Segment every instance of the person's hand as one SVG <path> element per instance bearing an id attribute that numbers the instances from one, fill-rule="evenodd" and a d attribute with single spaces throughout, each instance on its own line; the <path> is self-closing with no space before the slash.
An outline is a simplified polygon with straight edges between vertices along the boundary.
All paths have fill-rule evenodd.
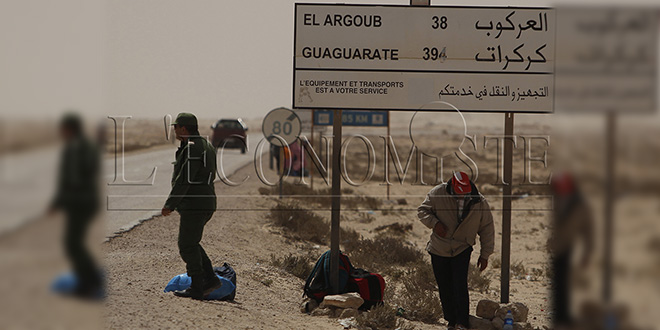
<path id="1" fill-rule="evenodd" d="M 163 207 L 161 211 L 161 215 L 163 216 L 167 216 L 171 214 L 172 212 L 172 210 L 165 207 Z"/>
<path id="2" fill-rule="evenodd" d="M 434 227 L 433 232 L 437 235 L 441 237 L 445 237 L 447 233 L 447 228 L 444 224 L 439 221 L 438 221 Z"/>
<path id="3" fill-rule="evenodd" d="M 477 265 L 478 269 L 479 267 L 480 272 L 482 272 L 487 268 L 488 264 L 488 260 L 489 259 L 480 257 L 478 260 Z"/>

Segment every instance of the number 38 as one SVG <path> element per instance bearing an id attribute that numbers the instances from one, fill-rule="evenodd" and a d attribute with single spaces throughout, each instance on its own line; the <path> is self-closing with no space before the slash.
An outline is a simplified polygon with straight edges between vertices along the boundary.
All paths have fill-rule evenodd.
<path id="1" fill-rule="evenodd" d="M 445 16 L 440 17 L 436 16 L 433 16 L 432 18 L 433 22 L 432 27 L 434 29 L 439 29 L 437 28 L 443 29 L 443 30 L 447 28 L 447 17 Z"/>

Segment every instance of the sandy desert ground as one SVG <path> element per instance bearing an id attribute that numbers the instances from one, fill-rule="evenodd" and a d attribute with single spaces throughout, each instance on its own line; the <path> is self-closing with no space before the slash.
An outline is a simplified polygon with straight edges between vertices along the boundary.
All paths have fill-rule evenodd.
<path id="1" fill-rule="evenodd" d="M 39 328 L 89 328 L 93 325 L 114 329 L 151 328 L 303 329 L 307 328 L 342 329 L 336 319 L 309 316 L 300 312 L 303 280 L 272 264 L 273 256 L 318 256 L 329 247 L 329 241 L 324 244 L 298 239 L 269 220 L 270 209 L 278 204 L 277 190 L 258 181 L 253 164 L 238 171 L 233 178 L 251 177 L 243 185 L 233 188 L 217 182 L 219 209 L 206 227 L 202 244 L 215 264 L 230 263 L 239 274 L 236 302 L 200 302 L 176 297 L 162 291 L 169 278 L 186 271 L 175 246 L 179 216 L 157 217 L 97 247 L 108 276 L 108 297 L 104 303 L 84 304 L 45 293 L 51 278 L 68 267 L 58 247 L 62 218 L 46 219 L 35 222 L 0 240 L 2 288 L 2 318 L 8 329 Z M 657 247 L 660 231 L 657 224 L 658 206 L 656 172 L 642 165 L 639 171 L 649 171 L 651 179 L 641 181 L 640 190 L 621 195 L 617 211 L 615 262 L 615 300 L 629 306 L 636 324 L 652 330 L 660 321 L 652 310 L 660 305 L 657 277 L 660 266 Z M 540 328 L 549 325 L 549 314 L 546 240 L 550 229 L 550 213 L 546 189 L 541 186 L 517 186 L 513 193 L 521 197 L 513 201 L 512 242 L 511 259 L 516 266 L 511 279 L 511 301 L 525 303 L 529 308 L 529 323 Z M 402 183 L 391 186 L 391 201 L 386 201 L 386 187 L 382 185 L 382 140 L 375 135 L 368 135 L 376 150 L 376 173 L 370 183 L 357 187 L 344 184 L 346 206 L 352 198 L 376 197 L 380 202 L 347 209 L 342 212 L 342 228 L 354 230 L 364 238 L 377 238 L 380 234 L 378 227 L 398 223 L 409 228 L 393 237 L 421 252 L 428 240 L 429 232 L 416 218 L 416 209 L 431 186 L 411 185 L 412 175 Z M 465 153 L 479 163 L 480 175 L 477 185 L 492 205 L 496 229 L 496 249 L 485 275 L 490 281 L 487 291 L 470 291 L 472 314 L 479 299 L 499 300 L 500 271 L 497 267 L 501 242 L 501 214 L 498 209 L 500 189 L 495 183 L 497 155 L 493 144 L 483 149 L 483 134 L 488 130 L 479 130 L 479 148 Z M 590 268 L 577 273 L 575 280 L 581 289 L 580 299 L 598 299 L 602 255 L 596 255 Z M 416 144 L 429 153 L 450 154 L 460 140 L 450 131 L 419 135 Z M 350 149 L 348 173 L 358 178 L 364 174 L 366 151 L 357 144 Z M 598 190 L 597 168 L 592 168 L 594 179 L 589 190 L 597 220 L 595 234 L 600 235 L 600 215 L 602 192 Z M 296 196 L 290 199 L 329 221 L 329 208 Z M 404 164 L 411 144 L 405 135 L 393 138 Z M 390 271 L 383 273 L 390 288 L 400 288 L 400 277 Z M 520 153 L 514 156 L 514 178 L 520 179 L 523 171 Z M 533 169 L 536 178 L 545 178 L 551 171 L 537 164 Z M 418 329 L 437 329 L 439 325 L 405 321 Z M 448 158 L 444 165 L 446 169 L 463 168 L 459 161 Z M 313 189 L 320 190 L 329 188 L 316 176 Z M 585 148 L 594 149 L 598 139 L 585 144 Z M 391 181 L 396 182 L 396 172 L 390 164 Z M 645 147 L 657 150 L 653 139 Z M 268 178 L 275 179 L 274 171 L 266 171 Z M 472 254 L 472 263 L 476 263 L 477 253 Z M 297 181 L 291 178 L 286 181 L 292 184 Z M 347 136 L 355 132 L 345 130 Z M 649 153 L 639 152 L 645 158 Z"/>

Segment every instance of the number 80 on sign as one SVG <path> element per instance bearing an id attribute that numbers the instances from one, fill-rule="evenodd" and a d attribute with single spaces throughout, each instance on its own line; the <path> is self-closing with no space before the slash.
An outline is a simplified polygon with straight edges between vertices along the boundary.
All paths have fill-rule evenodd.
<path id="1" fill-rule="evenodd" d="M 262 125 L 262 131 L 266 139 L 272 144 L 278 146 L 282 146 L 282 140 L 288 144 L 292 144 L 301 133 L 301 122 L 299 118 L 292 110 L 285 108 L 276 108 L 278 109 L 271 110 L 264 118 Z"/>

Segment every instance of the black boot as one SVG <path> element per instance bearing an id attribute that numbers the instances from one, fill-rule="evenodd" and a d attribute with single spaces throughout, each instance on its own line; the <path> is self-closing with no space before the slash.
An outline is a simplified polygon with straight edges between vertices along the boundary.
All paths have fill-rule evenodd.
<path id="1" fill-rule="evenodd" d="M 203 296 L 206 297 L 212 293 L 214 291 L 222 287 L 222 283 L 218 277 L 217 277 L 214 272 L 213 274 L 206 277 L 203 288 Z"/>
<path id="2" fill-rule="evenodd" d="M 184 290 L 174 291 L 174 295 L 181 297 L 185 297 L 194 299 L 199 300 L 203 300 L 205 296 L 203 288 L 204 284 L 201 276 L 191 276 L 192 282 L 190 288 Z"/>

